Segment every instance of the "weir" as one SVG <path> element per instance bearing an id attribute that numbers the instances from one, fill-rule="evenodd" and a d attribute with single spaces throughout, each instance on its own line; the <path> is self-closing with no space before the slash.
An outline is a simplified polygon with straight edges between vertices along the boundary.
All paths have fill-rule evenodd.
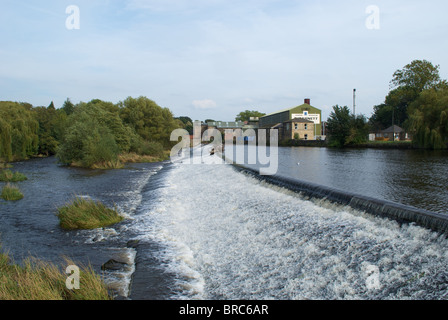
<path id="1" fill-rule="evenodd" d="M 251 169 L 237 164 L 233 164 L 234 168 L 239 171 L 250 175 L 258 179 L 269 183 L 301 194 L 310 198 L 320 199 L 324 199 L 338 204 L 345 205 L 357 210 L 381 217 L 395 220 L 400 223 L 414 223 L 419 226 L 432 230 L 448 236 L 448 215 L 441 214 L 385 200 L 377 199 L 324 186 L 277 175 L 269 176 L 260 175 L 258 170 Z"/>

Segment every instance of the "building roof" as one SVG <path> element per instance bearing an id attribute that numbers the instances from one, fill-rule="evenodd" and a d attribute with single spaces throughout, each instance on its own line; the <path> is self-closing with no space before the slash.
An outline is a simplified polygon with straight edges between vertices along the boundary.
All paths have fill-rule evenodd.
<path id="1" fill-rule="evenodd" d="M 396 125 L 392 126 L 380 132 L 383 133 L 401 133 L 405 131 L 400 127 Z"/>
<path id="2" fill-rule="evenodd" d="M 266 115 L 260 118 L 260 119 L 264 118 L 281 113 L 288 112 L 290 112 L 295 109 L 300 108 L 310 108 L 318 110 L 321 110 L 308 104 L 304 103 L 304 104 L 298 106 L 292 107 L 285 109 L 274 112 Z"/>
<path id="3" fill-rule="evenodd" d="M 303 118 L 295 118 L 293 119 L 285 122 L 294 123 L 307 123 L 314 124 L 314 122 Z"/>

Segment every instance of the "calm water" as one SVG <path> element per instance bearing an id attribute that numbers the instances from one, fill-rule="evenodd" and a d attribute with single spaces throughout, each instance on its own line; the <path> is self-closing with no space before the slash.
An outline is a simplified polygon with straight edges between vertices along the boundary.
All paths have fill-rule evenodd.
<path id="1" fill-rule="evenodd" d="M 399 224 L 325 202 L 317 203 L 306 201 L 295 194 L 272 186 L 238 172 L 230 165 L 219 164 L 217 157 L 205 156 L 195 164 L 182 163 L 136 164 L 121 170 L 103 171 L 73 169 L 57 166 L 52 158 L 19 163 L 13 168 L 26 174 L 30 179 L 19 184 L 25 196 L 23 200 L 13 203 L 0 202 L 0 240 L 4 248 L 18 260 L 31 254 L 55 262 L 64 254 L 82 262 L 88 261 L 101 273 L 100 266 L 110 258 L 126 263 L 121 270 L 106 273 L 108 283 L 123 296 L 133 299 L 442 299 L 448 298 L 448 241 L 440 235 L 416 226 Z M 401 151 L 358 150 L 340 151 L 321 149 L 281 148 L 279 173 L 345 190 L 421 206 L 441 213 L 445 207 L 447 188 L 445 154 Z M 110 228 L 89 231 L 66 232 L 59 229 L 55 209 L 70 199 L 75 194 L 88 196 L 111 205 L 115 203 L 128 219 Z M 139 241 L 135 249 L 128 246 L 129 240 Z"/>

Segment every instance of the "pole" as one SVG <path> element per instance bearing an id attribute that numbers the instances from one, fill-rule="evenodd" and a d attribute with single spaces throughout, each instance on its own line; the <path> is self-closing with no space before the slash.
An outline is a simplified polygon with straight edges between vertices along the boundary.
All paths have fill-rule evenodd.
<path id="1" fill-rule="evenodd" d="M 392 117 L 392 128 L 393 134 L 392 141 L 395 141 L 395 130 L 394 121 L 395 123 L 394 118 L 394 110 L 393 108 Z"/>
<path id="2" fill-rule="evenodd" d="M 356 89 L 353 89 L 353 115 L 356 116 Z"/>

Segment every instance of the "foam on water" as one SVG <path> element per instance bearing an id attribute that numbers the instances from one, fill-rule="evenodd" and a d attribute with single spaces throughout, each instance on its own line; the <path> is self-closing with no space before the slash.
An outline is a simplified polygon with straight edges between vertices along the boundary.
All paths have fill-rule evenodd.
<path id="1" fill-rule="evenodd" d="M 428 299 L 445 299 L 448 294 L 447 252 L 448 243 L 444 236 L 411 224 L 400 226 L 397 222 L 373 216 L 348 208 L 322 201 L 307 201 L 296 194 L 268 184 L 237 172 L 229 165 L 207 165 L 208 161 L 216 164 L 214 157 L 205 157 L 202 164 L 187 164 L 177 163 L 166 179 L 166 185 L 158 190 L 158 201 L 152 205 L 138 223 L 138 227 L 144 236 L 160 243 L 166 249 L 160 252 L 161 260 L 166 262 L 166 271 L 176 274 L 175 298 L 198 299 Z"/>

